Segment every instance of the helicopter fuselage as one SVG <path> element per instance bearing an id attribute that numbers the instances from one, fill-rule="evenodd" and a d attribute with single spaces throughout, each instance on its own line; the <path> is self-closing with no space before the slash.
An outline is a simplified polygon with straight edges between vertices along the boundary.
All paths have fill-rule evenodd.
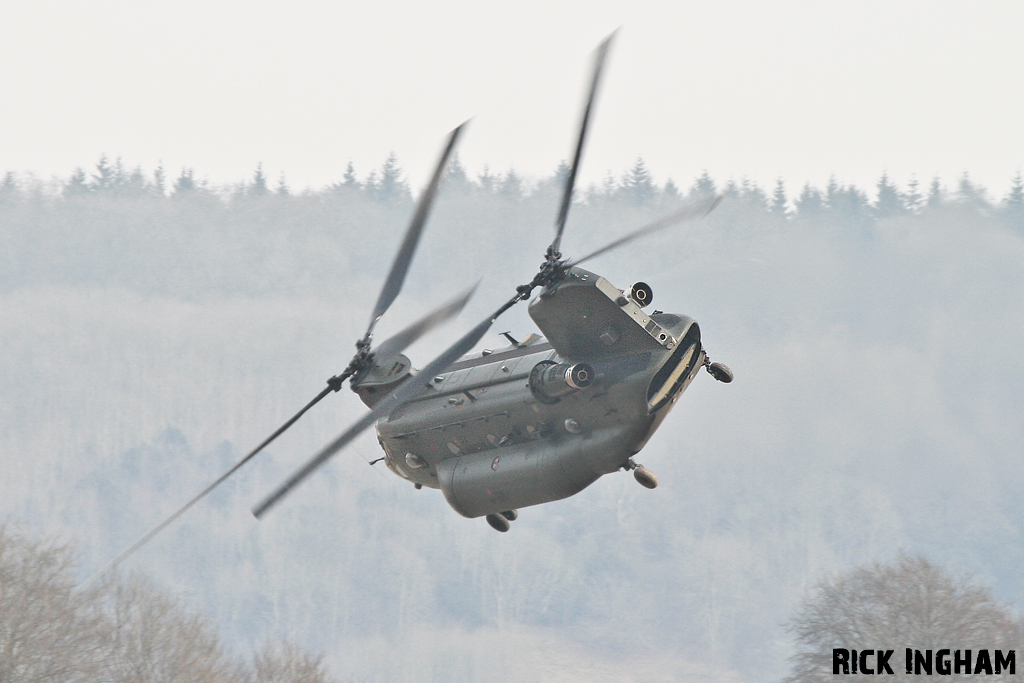
<path id="1" fill-rule="evenodd" d="M 696 321 L 688 317 L 663 313 L 645 314 L 638 302 L 597 275 L 574 267 L 559 284 L 548 288 L 531 302 L 530 313 L 547 338 L 531 336 L 499 350 L 487 350 L 459 359 L 442 374 L 428 379 L 428 389 L 377 423 L 377 433 L 389 467 L 395 474 L 421 486 L 441 489 L 450 505 L 463 516 L 476 517 L 553 501 L 574 495 L 604 475 L 632 465 L 631 457 L 642 448 L 703 365 L 705 358 Z M 411 372 L 403 355 L 375 368 L 377 376 L 396 375 L 395 383 Z M 374 395 L 392 384 L 371 381 L 355 389 L 372 405 Z"/>

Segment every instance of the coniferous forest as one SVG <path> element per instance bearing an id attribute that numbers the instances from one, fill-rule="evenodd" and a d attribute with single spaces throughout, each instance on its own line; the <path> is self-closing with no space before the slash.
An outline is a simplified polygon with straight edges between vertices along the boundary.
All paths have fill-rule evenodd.
<path id="1" fill-rule="evenodd" d="M 381 166 L 360 179 L 350 163 L 340 182 L 322 189 L 293 193 L 283 176 L 271 183 L 259 167 L 247 182 L 215 187 L 185 168 L 172 180 L 161 167 L 151 173 L 102 157 L 89 172 L 79 167 L 69 178 L 44 181 L 7 172 L 0 184 L 0 205 L 7 244 L 0 283 L 6 289 L 42 284 L 121 285 L 133 291 L 204 297 L 213 293 L 266 294 L 297 291 L 294 266 L 311 272 L 318 265 L 345 277 L 378 274 L 378 259 L 353 259 L 355 246 L 374 249 L 385 262 L 390 256 L 389 230 L 396 235 L 413 204 L 412 193 L 393 154 Z M 745 222 L 778 226 L 781 222 L 835 226 L 856 237 L 876 228 L 879 222 L 976 219 L 1024 231 L 1024 180 L 1018 172 L 1004 197 L 993 198 L 966 175 L 951 181 L 909 179 L 902 187 L 883 173 L 874 188 L 863 189 L 831 179 L 826 187 L 787 188 L 780 179 L 771 189 L 745 181 L 717 181 L 705 173 L 688 187 L 655 183 L 641 159 L 618 178 L 609 173 L 601 185 L 593 184 L 579 193 L 576 221 L 589 229 L 591 224 L 645 218 L 692 196 L 722 192 L 726 198 L 726 213 Z M 470 174 L 456 161 L 446 179 L 442 209 L 456 227 L 476 232 L 450 234 L 449 242 L 467 247 L 462 238 L 489 242 L 504 231 L 518 235 L 552 221 L 544 212 L 560 190 L 566 167 L 559 167 L 551 176 L 529 184 L 515 172 Z M 240 261 L 251 271 L 244 283 L 237 276 Z M 161 278 L 161 262 L 177 274 Z M 338 273 L 339 262 L 355 270 Z"/>
<path id="2" fill-rule="evenodd" d="M 380 452 L 367 433 L 261 523 L 248 508 L 365 409 L 349 391 L 332 396 L 243 471 L 133 557 L 120 578 L 82 612 L 101 641 L 123 596 L 135 590 L 143 604 L 170 611 L 199 638 L 215 639 L 222 675 L 258 680 L 257 665 L 289 660 L 312 676 L 371 681 L 713 680 L 762 682 L 786 677 L 798 647 L 785 625 L 815 583 L 852 567 L 918 554 L 954 573 L 970 573 L 1015 615 L 1024 601 L 1024 516 L 1022 498 L 1024 428 L 1024 183 L 1018 172 L 1002 197 L 962 178 L 880 178 L 875 186 L 769 187 L 705 175 L 688 182 L 656 181 L 639 158 L 632 169 L 578 191 L 562 246 L 567 255 L 583 254 L 695 197 L 723 192 L 723 203 L 705 219 L 666 230 L 591 263 L 620 289 L 642 279 L 654 288 L 654 307 L 696 317 L 708 352 L 737 373 L 731 386 L 699 376 L 638 459 L 661 478 L 657 490 L 642 489 L 628 474 L 608 475 L 572 499 L 525 510 L 507 535 L 453 513 L 438 491 L 418 490 L 371 462 Z M 376 170 L 347 169 L 331 187 L 300 191 L 258 169 L 237 185 L 213 185 L 195 171 L 142 170 L 107 157 L 60 180 L 8 172 L 0 183 L 0 522 L 0 558 L 48 556 L 63 589 L 88 577 L 273 431 L 347 363 L 414 206 L 414 194 L 393 154 Z M 432 305 L 480 279 L 480 288 L 459 318 L 408 351 L 420 365 L 506 299 L 533 274 L 551 237 L 565 167 L 541 179 L 466 169 L 456 162 L 447 176 L 404 290 L 377 330 L 383 339 Z M 484 342 L 499 348 L 505 328 L 517 336 L 536 331 L 521 305 Z"/>

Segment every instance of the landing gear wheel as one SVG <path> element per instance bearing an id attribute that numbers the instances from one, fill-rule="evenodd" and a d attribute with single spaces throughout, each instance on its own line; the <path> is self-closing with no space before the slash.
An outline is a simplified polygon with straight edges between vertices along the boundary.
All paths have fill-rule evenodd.
<path id="1" fill-rule="evenodd" d="M 510 522 L 514 521 L 518 518 L 518 514 L 517 510 L 513 509 L 513 510 L 504 511 L 500 513 L 504 518 Z"/>
<path id="2" fill-rule="evenodd" d="M 658 483 L 657 477 L 649 470 L 642 466 L 637 466 L 633 471 L 634 477 L 638 483 L 649 489 L 653 489 L 657 487 Z"/>
<path id="3" fill-rule="evenodd" d="M 486 515 L 487 522 L 496 530 L 503 533 L 508 531 L 510 528 L 510 521 L 502 514 L 493 513 Z"/>
<path id="4" fill-rule="evenodd" d="M 729 383 L 733 381 L 734 375 L 730 368 L 724 364 L 719 362 L 714 362 L 706 366 L 709 373 L 717 380 L 724 383 Z"/>

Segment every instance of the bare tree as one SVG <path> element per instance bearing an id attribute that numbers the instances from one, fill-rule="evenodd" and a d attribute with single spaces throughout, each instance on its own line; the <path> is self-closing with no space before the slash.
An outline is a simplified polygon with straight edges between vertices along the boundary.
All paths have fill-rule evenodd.
<path id="1" fill-rule="evenodd" d="M 797 611 L 788 628 L 797 640 L 797 652 L 791 659 L 794 668 L 786 683 L 833 682 L 833 648 L 895 650 L 891 665 L 896 678 L 907 678 L 904 665 L 906 648 L 937 651 L 945 648 L 977 651 L 981 649 L 1019 649 L 1024 642 L 1021 623 L 1006 607 L 995 600 L 988 589 L 964 577 L 957 578 L 922 557 L 902 555 L 892 564 L 876 563 L 821 581 Z M 1024 676 L 1018 671 L 1014 676 L 992 676 L 1002 681 L 1019 680 Z"/>
<path id="2" fill-rule="evenodd" d="M 126 579 L 115 574 L 89 589 L 77 589 L 71 547 L 34 539 L 0 524 L 0 683 L 333 683 L 321 655 L 313 655 L 288 642 L 269 643 L 253 657 L 251 665 L 236 664 L 225 655 L 214 627 L 207 617 L 165 594 L 140 575 Z"/>
<path id="3" fill-rule="evenodd" d="M 230 680 L 230 662 L 222 651 L 217 634 L 205 617 L 163 594 L 140 576 L 127 580 L 116 581 L 111 586 L 107 602 L 108 618 L 106 642 L 108 646 L 104 656 L 106 678 L 113 683 L 218 683 Z"/>
<path id="4" fill-rule="evenodd" d="M 73 552 L 68 546 L 48 541 L 34 540 L 8 526 L 0 524 L 0 683 L 38 683 L 93 681 L 100 668 L 102 641 L 99 635 L 103 617 L 97 607 L 98 590 L 76 592 L 73 568 Z"/>
<path id="5" fill-rule="evenodd" d="M 260 652 L 255 655 L 251 666 L 238 669 L 238 679 L 246 683 L 334 683 L 323 663 L 323 655 L 312 655 L 287 641 L 273 642 L 268 641 Z"/>

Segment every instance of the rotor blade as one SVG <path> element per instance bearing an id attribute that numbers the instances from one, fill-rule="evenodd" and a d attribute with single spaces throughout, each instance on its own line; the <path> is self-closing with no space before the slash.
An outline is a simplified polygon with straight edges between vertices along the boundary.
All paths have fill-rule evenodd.
<path id="1" fill-rule="evenodd" d="M 676 212 L 647 225 L 628 234 L 577 260 L 571 261 L 569 265 L 573 266 L 578 265 L 590 259 L 622 246 L 639 238 L 666 228 L 678 223 L 696 218 L 702 218 L 710 213 L 720 202 L 724 195 L 717 196 L 691 204 Z"/>
<path id="2" fill-rule="evenodd" d="M 387 277 L 372 313 L 366 336 L 370 336 L 376 324 L 397 296 L 400 291 L 439 187 L 447 162 L 453 151 L 459 136 L 467 123 L 463 123 L 451 132 L 448 141 L 435 169 L 429 184 L 421 196 L 417 208 Z"/>
<path id="3" fill-rule="evenodd" d="M 592 78 L 587 101 L 581 118 L 578 138 L 573 161 L 566 179 L 561 205 L 556 221 L 556 235 L 548 251 L 551 255 L 558 253 L 567 218 L 568 212 L 571 205 L 573 192 L 587 133 L 589 119 L 596 97 L 604 64 L 611 42 L 615 35 L 614 31 L 598 46 L 594 59 Z"/>
<path id="4" fill-rule="evenodd" d="M 375 358 L 382 361 L 397 355 L 418 339 L 438 325 L 457 315 L 475 292 L 478 285 L 474 285 L 461 294 L 440 306 L 436 309 L 383 342 L 373 350 Z"/>
<path id="5" fill-rule="evenodd" d="M 222 483 L 297 421 L 302 415 L 334 389 L 329 385 L 297 413 L 253 450 L 202 491 L 118 556 L 103 569 L 86 581 L 84 585 L 106 574 L 149 541 Z M 375 351 L 379 358 L 389 358 L 399 353 L 420 337 L 441 323 L 458 314 L 475 291 L 476 284 L 465 292 L 439 307 L 402 331 L 382 343 Z M 339 385 L 346 377 L 344 376 L 339 378 Z"/>
<path id="6" fill-rule="evenodd" d="M 243 466 L 293 424 L 307 411 L 334 389 L 329 385 L 298 412 L 258 446 L 213 482 L 153 529 L 139 539 L 101 570 L 85 581 L 80 588 L 101 577 L 110 571 L 149 541 Z"/>
<path id="7" fill-rule="evenodd" d="M 507 306 L 479 324 L 412 377 L 401 384 L 396 391 L 376 405 L 373 410 L 362 417 L 299 469 L 285 482 L 253 509 L 253 513 L 258 519 L 327 460 L 357 437 L 366 429 L 426 388 L 435 376 L 445 370 L 451 363 L 474 347 L 484 335 L 499 314 L 505 310 Z"/>

